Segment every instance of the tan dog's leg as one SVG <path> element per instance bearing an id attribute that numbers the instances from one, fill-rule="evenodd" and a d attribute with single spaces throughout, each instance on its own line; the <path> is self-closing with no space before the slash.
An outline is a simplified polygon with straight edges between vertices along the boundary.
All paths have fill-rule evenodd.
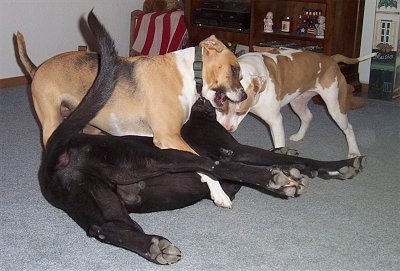
<path id="1" fill-rule="evenodd" d="M 45 97 L 45 95 L 38 97 L 34 95 L 32 98 L 35 109 L 36 114 L 40 123 L 42 127 L 42 139 L 43 147 L 46 147 L 47 142 L 51 135 L 61 122 L 60 106 L 54 102 L 53 97 Z M 38 100 L 41 100 L 40 105 L 38 104 Z M 34 87 L 32 84 L 32 88 Z"/>
<path id="2" fill-rule="evenodd" d="M 156 131 L 153 131 L 154 135 L 154 144 L 161 149 L 165 149 L 169 148 L 173 149 L 177 149 L 194 153 L 198 155 L 181 137 L 180 133 L 171 134 L 171 131 L 166 132 L 162 133 L 158 128 Z M 227 195 L 222 188 L 220 184 L 217 180 L 214 180 L 208 176 L 201 173 L 197 173 L 201 176 L 201 181 L 207 183 L 210 190 L 210 194 L 211 198 L 217 206 L 228 208 L 232 208 L 232 203 L 230 199 Z"/>
<path id="3" fill-rule="evenodd" d="M 326 105 L 329 113 L 334 120 L 340 128 L 344 133 L 346 137 L 349 149 L 348 154 L 348 158 L 356 157 L 361 155 L 357 144 L 354 132 L 352 126 L 349 122 L 347 117 L 346 110 L 347 85 L 344 79 L 339 82 L 339 84 L 335 83 L 328 89 L 324 90 L 319 93 Z"/>
<path id="4" fill-rule="evenodd" d="M 272 136 L 273 144 L 275 148 L 285 147 L 285 134 L 283 126 L 283 118 L 280 111 L 280 106 L 278 105 L 276 110 L 274 110 L 270 108 L 267 110 L 252 110 L 253 114 L 254 113 L 266 122 L 270 128 L 271 136 Z M 275 111 L 275 114 L 271 113 Z"/>
<path id="5" fill-rule="evenodd" d="M 290 104 L 293 110 L 299 117 L 301 121 L 301 124 L 299 129 L 297 133 L 290 136 L 289 139 L 293 141 L 299 141 L 303 139 L 308 129 L 313 116 L 307 105 L 310 99 L 317 94 L 317 93 L 309 91 L 306 91 L 290 102 Z"/>

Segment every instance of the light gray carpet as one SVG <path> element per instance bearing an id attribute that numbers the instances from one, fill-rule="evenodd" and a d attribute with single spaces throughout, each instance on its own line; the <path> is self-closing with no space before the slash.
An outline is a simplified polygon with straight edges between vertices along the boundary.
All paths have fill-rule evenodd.
<path id="1" fill-rule="evenodd" d="M 236 196 L 233 209 L 227 210 L 216 207 L 208 200 L 180 210 L 140 215 L 132 215 L 147 232 L 162 235 L 174 242 L 183 252 L 183 260 L 171 266 L 159 266 L 148 262 L 131 252 L 104 244 L 90 238 L 63 212 L 50 206 L 44 199 L 39 190 L 37 176 L 41 153 L 38 127 L 29 108 L 26 86 L 0 91 L 0 164 L 1 168 L 0 191 L 0 270 L 194 270 L 227 271 L 248 270 L 399 270 L 400 266 L 400 198 L 399 162 L 400 154 L 400 107 L 398 103 L 369 100 L 366 107 L 349 113 L 349 117 L 356 133 L 361 151 L 369 160 L 365 170 L 353 180 L 337 181 L 313 180 L 307 193 L 298 198 L 287 200 L 278 199 L 244 187 Z M 288 142 L 288 146 L 299 149 L 301 155 L 321 159 L 341 159 L 346 157 L 347 148 L 344 136 L 326 114 L 323 107 L 311 104 L 314 119 L 310 130 L 302 142 Z M 271 148 L 271 142 L 264 125 L 252 117 L 247 117 L 235 135 L 243 143 L 267 148 Z M 289 109 L 284 108 L 284 117 L 287 137 L 297 130 L 298 120 Z"/>

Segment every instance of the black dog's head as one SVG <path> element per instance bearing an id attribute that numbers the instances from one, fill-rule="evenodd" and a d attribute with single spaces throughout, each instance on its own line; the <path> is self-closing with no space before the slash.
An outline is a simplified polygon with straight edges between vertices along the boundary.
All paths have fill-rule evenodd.
<path id="1" fill-rule="evenodd" d="M 215 109 L 212 105 L 211 102 L 205 99 L 198 99 L 195 103 L 192 108 L 191 114 L 191 118 L 203 118 L 209 120 L 216 120 L 216 114 Z"/>

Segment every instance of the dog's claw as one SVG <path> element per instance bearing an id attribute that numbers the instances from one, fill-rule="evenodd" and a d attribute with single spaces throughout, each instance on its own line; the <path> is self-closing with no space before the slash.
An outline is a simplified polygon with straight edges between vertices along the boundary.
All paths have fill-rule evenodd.
<path id="1" fill-rule="evenodd" d="M 298 169 L 293 168 L 288 170 L 284 170 L 276 169 L 272 170 L 273 177 L 271 181 L 267 185 L 268 188 L 277 193 L 289 197 L 293 197 L 298 196 L 305 193 L 307 189 L 309 182 L 305 175 L 304 177 Z"/>

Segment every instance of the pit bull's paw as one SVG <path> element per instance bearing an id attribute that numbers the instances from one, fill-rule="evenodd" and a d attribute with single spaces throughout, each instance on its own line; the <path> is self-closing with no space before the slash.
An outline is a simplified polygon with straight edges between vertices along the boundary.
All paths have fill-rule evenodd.
<path id="1" fill-rule="evenodd" d="M 297 150 L 288 148 L 286 147 L 280 147 L 282 148 L 278 148 L 272 149 L 272 152 L 280 154 L 295 156 L 298 156 L 299 154 L 299 152 Z"/>
<path id="2" fill-rule="evenodd" d="M 298 196 L 305 193 L 307 189 L 309 182 L 308 178 L 300 173 L 298 169 L 293 168 L 288 170 L 274 169 L 272 171 L 273 179 L 266 185 L 270 190 L 284 196 L 291 197 Z"/>
<path id="3" fill-rule="evenodd" d="M 220 207 L 225 208 L 232 208 L 232 202 L 228 196 L 224 193 L 223 194 L 211 193 L 211 199 L 213 200 L 214 204 Z"/>
<path id="4" fill-rule="evenodd" d="M 223 189 L 222 188 L 219 182 L 212 179 L 208 176 L 201 173 L 197 173 L 201 176 L 201 182 L 206 182 L 210 191 L 210 197 L 218 207 L 230 208 L 232 207 L 232 203 L 230 199 Z M 220 162 L 216 162 L 217 165 Z"/>
<path id="5" fill-rule="evenodd" d="M 362 156 L 358 156 L 350 160 L 350 164 L 346 166 L 341 167 L 338 171 L 334 171 L 328 172 L 329 177 L 343 180 L 350 179 L 354 177 L 360 173 L 362 169 L 366 166 L 366 157 Z"/>
<path id="6" fill-rule="evenodd" d="M 301 134 L 297 133 L 292 135 L 288 138 L 292 141 L 296 141 L 295 142 L 302 140 L 304 138 L 304 134 Z"/>
<path id="7" fill-rule="evenodd" d="M 181 258 L 181 251 L 176 247 L 168 240 L 163 238 L 155 237 L 151 240 L 151 245 L 147 256 L 155 262 L 159 264 L 165 265 L 166 264 L 172 264 L 178 262 Z"/>

